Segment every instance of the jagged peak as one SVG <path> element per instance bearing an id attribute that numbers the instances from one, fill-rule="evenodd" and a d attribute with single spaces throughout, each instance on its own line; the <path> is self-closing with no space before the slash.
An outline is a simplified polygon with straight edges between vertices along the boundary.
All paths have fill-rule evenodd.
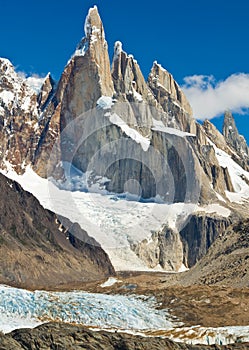
<path id="1" fill-rule="evenodd" d="M 230 150 L 223 135 L 222 134 L 210 120 L 206 119 L 205 119 L 202 125 L 208 138 L 219 148 L 228 153 L 230 153 Z"/>
<path id="2" fill-rule="evenodd" d="M 177 87 L 178 90 L 181 91 L 181 89 L 179 85 L 175 80 L 172 74 L 159 63 L 155 60 L 153 63 L 152 67 L 150 71 L 149 76 L 150 77 L 158 78 L 158 76 L 160 73 L 161 72 L 166 76 L 170 78 L 174 83 Z"/>
<path id="3" fill-rule="evenodd" d="M 228 134 L 234 133 L 238 135 L 239 135 L 239 133 L 236 126 L 235 120 L 230 110 L 226 110 L 224 114 L 223 126 L 222 130 L 224 137 L 228 137 L 230 135 Z"/>
<path id="4" fill-rule="evenodd" d="M 10 72 L 15 72 L 15 70 L 14 66 L 10 60 L 6 58 L 0 58 L 0 69 L 2 73 L 7 74 Z"/>
<path id="5" fill-rule="evenodd" d="M 123 46 L 122 42 L 118 41 L 116 41 L 114 45 L 114 50 L 113 63 L 121 58 L 121 55 L 122 53 L 126 60 L 127 59 L 131 60 L 134 64 L 138 65 L 138 63 L 136 59 L 135 59 L 133 54 L 128 54 L 127 52 L 123 50 Z"/>
<path id="6" fill-rule="evenodd" d="M 236 141 L 241 141 L 246 144 L 246 141 L 243 135 L 240 135 L 236 125 L 235 119 L 233 115 L 230 110 L 226 110 L 228 111 L 225 111 L 224 116 L 222 132 L 224 136 L 228 141 L 229 142 L 233 141 L 234 142 L 236 138 L 238 140 Z"/>
<path id="7" fill-rule="evenodd" d="M 48 72 L 44 79 L 44 85 L 46 82 L 50 82 L 52 84 L 56 84 L 56 82 L 52 76 L 51 73 L 52 72 Z"/>
<path id="8" fill-rule="evenodd" d="M 51 72 L 48 72 L 46 76 L 45 75 L 45 80 L 50 79 L 52 79 Z"/>
<path id="9" fill-rule="evenodd" d="M 95 6 L 89 9 L 88 14 L 86 17 L 84 25 L 84 29 L 85 35 L 81 40 L 78 45 L 72 57 L 72 58 L 76 56 L 85 56 L 85 55 L 88 51 L 90 46 L 97 42 L 101 41 L 106 48 L 107 48 L 107 43 L 105 39 L 105 34 L 102 21 L 99 14 L 97 6 L 95 4 Z M 71 61 L 70 59 L 68 63 Z"/>
<path id="10" fill-rule="evenodd" d="M 0 57 L 0 62 L 1 66 L 3 64 L 9 65 L 13 67 L 13 65 L 9 59 Z"/>
<path id="11" fill-rule="evenodd" d="M 230 110 L 226 110 L 224 114 L 224 120 L 223 124 L 226 126 L 227 124 L 231 123 L 235 124 L 235 121 L 233 116 Z"/>
<path id="12" fill-rule="evenodd" d="M 159 69 L 163 71 L 168 73 L 169 74 L 167 70 L 160 64 L 155 60 L 153 63 L 151 71 L 154 69 Z"/>
<path id="13" fill-rule="evenodd" d="M 154 91 L 154 95 L 157 96 L 158 101 L 160 104 L 160 95 L 159 91 L 165 91 L 162 95 L 166 92 L 171 98 L 178 107 L 182 109 L 191 117 L 192 115 L 192 109 L 186 97 L 178 84 L 175 80 L 172 74 L 170 73 L 160 64 L 156 61 L 154 61 L 150 72 L 147 80 L 149 88 Z"/>
<path id="14" fill-rule="evenodd" d="M 165 89 L 168 93 L 172 93 L 175 89 L 176 86 L 180 92 L 180 87 L 174 79 L 171 73 L 170 73 L 160 64 L 156 61 L 154 61 L 151 69 L 149 74 L 148 81 L 150 85 L 157 87 L 159 85 L 158 84 Z"/>
<path id="15" fill-rule="evenodd" d="M 249 154 L 249 149 L 245 140 L 244 136 L 240 135 L 236 125 L 235 120 L 231 112 L 232 111 L 227 110 L 226 112 L 225 110 L 223 125 L 222 132 L 226 141 L 228 144 L 230 146 L 239 154 L 243 156 L 248 158 Z"/>
<path id="16" fill-rule="evenodd" d="M 51 86 L 55 86 L 56 85 L 56 81 L 53 78 L 51 74 L 51 72 L 48 72 L 44 79 L 43 78 L 43 83 L 42 83 L 40 91 L 41 90 L 43 89 L 45 85 L 50 84 Z"/>
<path id="17" fill-rule="evenodd" d="M 90 8 L 87 16 L 85 22 L 84 27 L 85 35 L 88 39 L 91 35 L 101 32 L 103 38 L 105 38 L 105 34 L 104 34 L 102 21 L 99 14 L 97 6 L 96 5 L 92 8 Z"/>

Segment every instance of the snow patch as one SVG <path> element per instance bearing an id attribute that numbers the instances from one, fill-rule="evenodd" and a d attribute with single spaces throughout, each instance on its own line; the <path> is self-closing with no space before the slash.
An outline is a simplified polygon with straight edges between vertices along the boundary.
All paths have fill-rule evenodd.
<path id="1" fill-rule="evenodd" d="M 101 96 L 97 101 L 97 108 L 103 109 L 104 110 L 111 109 L 112 105 L 113 107 L 114 102 L 112 97 L 106 96 Z"/>
<path id="2" fill-rule="evenodd" d="M 233 160 L 231 156 L 224 151 L 220 149 L 209 139 L 209 142 L 213 147 L 220 166 L 224 168 L 227 168 L 230 175 L 231 181 L 235 192 L 226 191 L 226 195 L 228 199 L 232 202 L 238 202 L 242 203 L 245 200 L 249 198 L 249 187 L 247 183 L 243 179 L 244 176 L 249 182 L 249 172 L 245 171 L 242 167 Z"/>
<path id="3" fill-rule="evenodd" d="M 132 90 L 133 88 L 133 93 L 135 100 L 139 101 L 137 102 L 142 102 L 143 100 L 143 99 L 142 95 L 137 92 L 133 87 Z"/>
<path id="4" fill-rule="evenodd" d="M 214 344 L 219 345 L 225 345 L 232 344 L 238 342 L 249 342 L 249 326 L 230 326 L 214 328 L 214 327 L 205 328 L 198 325 L 199 326 L 187 327 L 175 328 L 170 331 L 165 333 L 161 332 L 161 334 L 177 342 L 181 342 L 190 344 L 195 345 L 199 344 L 212 345 Z"/>
<path id="5" fill-rule="evenodd" d="M 217 204 L 213 203 L 215 204 L 210 204 L 204 207 L 202 207 L 198 208 L 198 211 L 204 211 L 206 213 L 212 214 L 216 214 L 227 218 L 228 217 L 230 216 L 231 212 L 229 209 L 222 206 L 219 204 Z"/>
<path id="6" fill-rule="evenodd" d="M 121 129 L 126 135 L 132 139 L 137 143 L 141 145 L 142 149 L 146 152 L 149 149 L 150 145 L 150 139 L 143 136 L 137 131 L 134 129 L 130 127 L 115 113 L 111 113 L 109 116 L 109 119 L 111 123 L 121 128 Z"/>
<path id="7" fill-rule="evenodd" d="M 15 96 L 11 91 L 3 90 L 4 91 L 0 92 L 0 98 L 7 107 L 11 101 L 12 102 L 13 102 L 15 98 Z"/>
<path id="8" fill-rule="evenodd" d="M 163 132 L 169 134 L 175 135 L 181 137 L 185 137 L 190 136 L 195 137 L 196 135 L 186 132 L 184 132 L 175 128 L 168 127 L 164 126 L 163 122 L 161 121 L 155 120 L 153 117 L 152 119 L 153 125 L 152 130 L 155 131 Z"/>
<path id="9" fill-rule="evenodd" d="M 100 287 L 104 288 L 113 286 L 115 284 L 119 282 L 122 282 L 117 279 L 113 277 L 109 277 L 108 280 L 101 284 Z"/>
<path id="10" fill-rule="evenodd" d="M 114 58 L 113 58 L 114 60 L 118 59 L 122 51 L 122 43 L 120 41 L 116 41 L 114 45 Z"/>
<path id="11" fill-rule="evenodd" d="M 178 270 L 179 274 L 181 272 L 185 272 L 189 270 L 190 269 L 186 267 L 184 263 L 183 262 L 181 266 Z"/>

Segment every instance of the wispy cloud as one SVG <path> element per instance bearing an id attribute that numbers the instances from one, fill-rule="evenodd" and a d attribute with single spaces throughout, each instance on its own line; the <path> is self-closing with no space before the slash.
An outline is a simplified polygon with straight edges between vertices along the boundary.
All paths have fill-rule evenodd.
<path id="1" fill-rule="evenodd" d="M 233 74 L 223 81 L 216 81 L 213 76 L 199 75 L 188 76 L 184 78 L 184 84 L 182 88 L 186 95 L 193 109 L 194 115 L 197 118 L 202 120 L 207 118 L 210 119 L 216 116 L 223 114 L 225 110 L 229 109 L 231 111 L 239 114 L 243 114 L 249 110 L 249 74 L 240 73 L 236 74 Z"/>

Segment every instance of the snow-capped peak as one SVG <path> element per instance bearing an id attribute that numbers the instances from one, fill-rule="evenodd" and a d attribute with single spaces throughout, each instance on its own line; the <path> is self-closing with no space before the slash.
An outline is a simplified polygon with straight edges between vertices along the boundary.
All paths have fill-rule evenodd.
<path id="1" fill-rule="evenodd" d="M 105 36 L 101 19 L 98 12 L 97 6 L 96 5 L 92 8 L 90 8 L 84 24 L 84 29 L 85 35 L 80 42 L 77 47 L 72 57 L 69 61 L 68 64 L 74 56 L 84 56 L 88 50 L 90 45 L 95 43 L 99 41 L 100 40 L 104 42 L 104 45 L 106 45 Z"/>
<path id="2" fill-rule="evenodd" d="M 0 69 L 3 70 L 4 68 L 6 73 L 7 71 L 7 69 L 11 69 L 14 70 L 13 64 L 11 63 L 9 59 L 5 58 L 0 58 Z"/>
<path id="3" fill-rule="evenodd" d="M 164 68 L 163 68 L 161 64 L 160 64 L 156 61 L 154 61 L 153 64 L 153 68 L 157 67 L 161 69 L 161 70 L 166 72 L 168 71 Z"/>
<path id="4" fill-rule="evenodd" d="M 96 5 L 92 8 L 90 8 L 87 16 L 85 22 L 84 27 L 85 35 L 88 39 L 93 33 L 99 32 L 102 26 L 102 23 L 99 15 L 97 6 Z"/>
<path id="5" fill-rule="evenodd" d="M 10 112 L 19 108 L 25 113 L 32 113 L 33 115 L 37 115 L 37 110 L 36 97 L 38 85 L 38 78 L 34 76 L 34 77 L 27 78 L 25 73 L 20 72 L 16 72 L 14 66 L 9 60 L 4 58 L 0 58 L 0 75 L 1 79 L 0 90 L 0 102 L 2 106 L 2 111 L 7 110 Z M 36 85 L 36 89 L 34 88 Z"/>

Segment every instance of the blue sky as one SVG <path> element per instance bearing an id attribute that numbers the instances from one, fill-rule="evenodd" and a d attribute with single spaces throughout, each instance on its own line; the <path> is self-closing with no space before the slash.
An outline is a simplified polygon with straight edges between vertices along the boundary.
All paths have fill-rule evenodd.
<path id="1" fill-rule="evenodd" d="M 184 85 L 196 112 L 201 118 L 220 115 L 225 107 L 230 108 L 235 111 L 239 129 L 249 140 L 248 116 L 239 116 L 238 111 L 242 108 L 249 107 L 249 48 L 248 44 L 249 28 L 248 14 L 249 10 L 249 2 L 245 0 L 228 1 L 214 0 L 205 1 L 195 0 L 180 0 L 176 1 L 158 0 L 157 2 L 128 0 L 124 2 L 105 0 L 45 0 L 41 1 L 27 0 L 1 0 L 0 43 L 0 56 L 9 58 L 18 69 L 29 74 L 45 75 L 49 70 L 57 80 L 76 46 L 83 35 L 83 23 L 89 8 L 96 4 L 103 20 L 110 53 L 112 55 L 114 42 L 118 40 L 122 41 L 124 50 L 133 54 L 138 61 L 143 72 L 147 76 L 154 60 L 156 60 L 172 73 L 179 84 Z M 189 75 L 193 80 L 183 80 Z M 222 122 L 218 118 L 217 125 Z"/>

